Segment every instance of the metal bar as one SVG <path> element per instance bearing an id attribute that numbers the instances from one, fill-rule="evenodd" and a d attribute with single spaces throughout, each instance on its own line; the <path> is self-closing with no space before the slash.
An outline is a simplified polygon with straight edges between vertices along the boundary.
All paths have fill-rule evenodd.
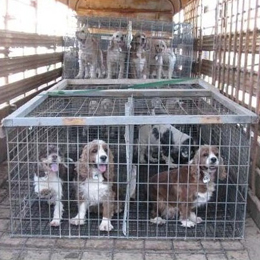
<path id="1" fill-rule="evenodd" d="M 247 114 L 250 116 L 257 117 L 257 115 L 249 110 L 240 105 L 223 95 L 215 88 L 213 86 L 202 80 L 200 80 L 200 85 L 201 85 L 205 88 L 212 91 L 212 97 L 222 104 L 223 105 L 235 113 L 238 114 L 242 113 L 243 114 Z"/>
<path id="2" fill-rule="evenodd" d="M 59 90 L 66 88 L 68 85 L 68 80 L 66 79 L 64 79 L 62 80 L 48 90 L 48 91 Z"/>
<path id="3" fill-rule="evenodd" d="M 47 92 L 45 92 L 41 94 L 36 96 L 23 105 L 18 109 L 10 115 L 3 119 L 3 121 L 2 119 L 3 125 L 5 120 L 11 120 L 14 118 L 18 117 L 22 117 L 26 115 L 32 111 L 34 109 L 48 97 L 45 93 Z"/>
<path id="4" fill-rule="evenodd" d="M 119 84 L 126 85 L 130 85 L 144 83 L 154 83 L 158 82 L 158 79 L 114 79 L 105 79 L 107 80 L 101 79 L 67 79 L 68 85 L 86 85 L 90 84 L 97 85 L 104 85 L 115 84 L 115 85 Z M 195 84 L 199 81 L 196 79 L 192 79 L 178 83 L 179 84 Z M 166 79 L 164 80 L 160 80 L 160 82 L 166 82 L 170 80 Z"/>
<path id="5" fill-rule="evenodd" d="M 12 116 L 13 117 L 8 117 L 3 120 L 2 123 L 4 127 L 25 126 L 31 127 L 34 126 L 74 126 L 97 125 L 125 125 L 160 124 L 223 124 L 256 123 L 258 118 L 254 114 L 251 117 L 248 113 L 243 115 L 171 115 L 163 116 L 165 115 L 156 116 L 150 117 L 152 116 L 112 116 L 106 117 L 102 116 L 98 117 L 41 117 L 37 118 L 23 117 L 16 118 Z"/>
<path id="6" fill-rule="evenodd" d="M 138 97 L 154 97 L 163 96 L 167 97 L 171 96 L 176 97 L 189 97 L 193 96 L 202 97 L 207 97 L 211 96 L 211 94 L 209 90 L 203 89 L 121 89 L 103 90 L 92 89 L 88 90 L 58 90 L 48 91 L 48 96 L 56 97 L 57 96 L 65 97 L 68 96 L 70 97 L 75 96 L 104 96 L 109 97 L 107 96 L 118 97 L 127 97 L 131 95 Z"/>

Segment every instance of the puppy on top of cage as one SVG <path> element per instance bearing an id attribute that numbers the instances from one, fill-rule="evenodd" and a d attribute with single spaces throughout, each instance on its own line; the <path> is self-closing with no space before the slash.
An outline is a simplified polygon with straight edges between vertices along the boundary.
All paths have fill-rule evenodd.
<path id="1" fill-rule="evenodd" d="M 151 162 L 156 163 L 161 160 L 167 164 L 171 168 L 176 168 L 180 164 L 188 163 L 189 160 L 193 158 L 195 150 L 194 142 L 192 137 L 182 132 L 173 126 L 165 124 L 166 125 L 142 125 L 139 129 L 138 145 L 139 147 L 139 163 L 146 163 L 146 158 Z"/>
<path id="2" fill-rule="evenodd" d="M 77 79 L 88 78 L 100 78 L 104 77 L 105 71 L 103 56 L 103 53 L 99 46 L 98 40 L 94 38 L 89 31 L 87 26 L 86 25 L 77 31 L 76 32 L 76 39 L 78 40 L 79 44 L 79 50 L 78 54 L 79 62 L 79 71 L 76 77 Z"/>
<path id="3" fill-rule="evenodd" d="M 166 223 L 166 219 L 174 219 L 179 211 L 179 220 L 184 227 L 193 227 L 197 224 L 202 222 L 202 219 L 195 214 L 192 209 L 205 205 L 211 198 L 216 188 L 215 181 L 217 177 L 222 180 L 227 176 L 222 157 L 219 156 L 219 150 L 216 146 L 202 145 L 197 151 L 193 159 L 189 165 L 181 167 L 178 169 L 174 169 L 169 172 L 165 171 L 151 177 L 149 181 L 149 197 L 152 204 L 151 222 L 159 225 Z"/>
<path id="4" fill-rule="evenodd" d="M 161 79 L 161 77 L 167 78 L 171 79 L 173 74 L 174 67 L 176 62 L 176 57 L 172 50 L 168 48 L 167 47 L 166 42 L 160 39 L 156 39 L 152 44 L 152 46 L 149 63 L 150 67 L 150 78 L 152 78 L 156 77 L 157 79 Z"/>
<path id="5" fill-rule="evenodd" d="M 131 78 L 138 79 L 146 79 L 148 74 L 147 67 L 147 57 L 146 47 L 147 41 L 145 33 L 137 32 L 134 36 L 131 43 L 130 64 L 130 73 L 129 77 Z"/>
<path id="6" fill-rule="evenodd" d="M 114 77 L 117 78 L 122 79 L 124 76 L 125 69 L 126 55 L 126 50 L 127 52 L 126 45 L 126 35 L 122 33 L 124 32 L 118 31 L 112 35 L 107 51 L 107 78 L 110 79 Z"/>
<path id="7" fill-rule="evenodd" d="M 76 196 L 78 200 L 78 214 L 74 218 L 70 219 L 70 224 L 75 225 L 84 225 L 85 217 L 87 210 L 91 210 L 90 207 L 96 206 L 102 204 L 102 208 L 99 212 L 103 212 L 103 217 L 99 227 L 99 231 L 110 231 L 114 228 L 111 223 L 111 218 L 114 213 L 115 193 L 112 189 L 114 172 L 114 158 L 112 152 L 104 141 L 95 139 L 84 146 L 81 156 L 76 167 L 77 176 L 75 181 L 76 191 Z"/>
<path id="8" fill-rule="evenodd" d="M 74 177 L 74 170 L 75 166 L 73 160 L 69 158 L 67 162 L 57 146 L 58 145 L 50 145 L 42 147 L 39 151 L 38 162 L 35 170 L 34 177 L 34 191 L 38 194 L 39 198 L 43 198 L 48 199 L 48 204 L 54 204 L 54 210 L 53 219 L 50 223 L 51 226 L 59 226 L 61 222 L 63 213 L 63 203 L 61 202 L 63 195 L 63 185 L 68 185 L 68 182 L 72 181 Z"/>

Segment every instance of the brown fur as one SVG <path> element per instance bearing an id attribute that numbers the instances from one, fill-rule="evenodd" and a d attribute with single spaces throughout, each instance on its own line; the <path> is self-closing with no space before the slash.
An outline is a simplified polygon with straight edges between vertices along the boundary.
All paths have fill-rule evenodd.
<path id="1" fill-rule="evenodd" d="M 131 43 L 130 64 L 130 78 L 139 79 L 146 79 L 148 74 L 147 67 L 147 62 L 146 58 L 147 58 L 146 46 L 147 42 L 146 37 L 144 33 L 137 32 L 134 36 L 132 41 Z"/>
<path id="2" fill-rule="evenodd" d="M 217 157 L 218 153 L 218 147 L 202 146 L 196 153 L 190 165 L 189 165 L 160 173 L 150 178 L 149 190 L 150 200 L 153 204 L 152 217 L 160 216 L 168 218 L 174 218 L 178 210 L 180 214 L 180 219 L 188 219 L 191 213 L 192 208 L 197 207 L 194 204 L 198 193 L 204 193 L 208 191 L 209 184 L 213 184 L 213 189 L 216 176 L 218 173 L 220 179 L 226 178 L 226 173 L 222 158 L 219 159 L 219 166 L 216 166 L 216 170 L 210 173 L 210 181 L 206 185 L 203 181 L 204 175 L 206 168 L 206 159 L 210 149 Z"/>

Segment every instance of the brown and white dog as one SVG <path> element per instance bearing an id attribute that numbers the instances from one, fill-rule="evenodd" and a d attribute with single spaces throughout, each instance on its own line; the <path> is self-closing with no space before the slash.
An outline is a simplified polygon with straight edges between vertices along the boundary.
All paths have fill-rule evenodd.
<path id="1" fill-rule="evenodd" d="M 176 57 L 174 53 L 169 49 L 168 49 L 166 44 L 165 41 L 161 40 L 162 39 L 157 39 L 152 43 L 152 47 L 150 57 L 149 63 L 150 65 L 150 79 L 155 77 L 160 80 L 163 75 L 166 78 L 172 78 L 172 76 L 174 68 L 176 61 Z"/>
<path id="2" fill-rule="evenodd" d="M 150 178 L 149 185 L 149 194 L 150 200 L 153 206 L 152 211 L 152 216 L 151 223 L 164 224 L 166 219 L 173 219 L 179 211 L 179 219 L 183 227 L 193 227 L 197 224 L 202 222 L 201 218 L 196 216 L 196 214 L 191 210 L 207 203 L 211 198 L 216 188 L 215 182 L 216 178 L 225 179 L 227 175 L 223 164 L 223 160 L 219 155 L 219 149 L 214 146 L 204 145 L 199 148 L 189 165 L 181 167 L 178 169 L 174 169 L 169 172 L 167 171 L 157 174 Z"/>
<path id="3" fill-rule="evenodd" d="M 116 31 L 112 36 L 107 51 L 107 78 L 110 79 L 114 77 L 120 79 L 124 77 L 125 66 L 126 54 L 126 36 L 120 31 Z"/>
<path id="4" fill-rule="evenodd" d="M 147 41 L 145 33 L 137 32 L 134 36 L 131 43 L 130 65 L 130 78 L 139 79 L 146 79 L 147 77 L 147 58 L 146 47 Z"/>
<path id="5" fill-rule="evenodd" d="M 62 201 L 63 191 L 63 184 L 68 185 L 68 182 L 72 181 L 74 177 L 74 168 L 75 166 L 73 161 L 71 158 L 67 163 L 64 157 L 61 153 L 56 145 L 49 145 L 40 148 L 37 166 L 34 175 L 34 191 L 38 194 L 39 198 L 48 199 L 48 204 L 54 204 L 54 212 L 53 219 L 50 223 L 51 226 L 59 226 L 61 222 L 63 213 L 63 205 Z"/>
<path id="6" fill-rule="evenodd" d="M 75 225 L 83 225 L 85 222 L 85 216 L 90 207 L 102 204 L 102 210 L 103 216 L 102 221 L 99 226 L 99 231 L 110 231 L 114 228 L 111 223 L 111 218 L 114 213 L 114 208 L 115 194 L 112 189 L 114 172 L 114 158 L 112 153 L 108 146 L 104 141 L 95 139 L 84 146 L 81 156 L 76 167 L 77 175 L 77 179 L 75 183 L 76 187 L 76 196 L 78 200 L 78 214 L 74 218 L 70 219 L 70 224 Z"/>
<path id="7" fill-rule="evenodd" d="M 78 54 L 79 62 L 79 71 L 76 77 L 77 79 L 88 78 L 101 78 L 105 75 L 105 70 L 102 50 L 100 49 L 98 41 L 91 34 L 88 30 L 87 25 L 76 31 L 76 37 L 79 43 L 79 50 Z"/>

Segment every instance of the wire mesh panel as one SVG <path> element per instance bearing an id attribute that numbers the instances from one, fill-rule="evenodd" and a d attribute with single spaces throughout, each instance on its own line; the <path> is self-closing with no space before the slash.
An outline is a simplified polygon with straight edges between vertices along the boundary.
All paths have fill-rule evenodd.
<path id="1" fill-rule="evenodd" d="M 122 90 L 86 91 L 80 92 L 67 90 L 47 92 L 37 97 L 27 105 L 19 109 L 3 121 L 7 135 L 11 212 L 11 231 L 13 236 L 85 237 L 172 238 L 243 238 L 246 209 L 247 184 L 250 161 L 250 139 L 245 129 L 257 119 L 254 114 L 231 102 L 227 103 L 220 94 L 203 89 L 186 89 L 134 90 Z"/>
<path id="2" fill-rule="evenodd" d="M 163 144 L 154 144 L 152 134 L 149 138 L 150 145 L 145 152 L 145 159 L 143 160 L 141 155 L 143 142 L 138 144 L 134 154 L 134 162 L 137 166 L 137 187 L 136 198 L 130 202 L 129 225 L 129 231 L 128 235 L 131 237 L 186 238 L 236 238 L 243 237 L 246 206 L 247 188 L 248 168 L 250 148 L 250 144 L 244 132 L 243 127 L 235 125 L 227 125 L 175 125 L 176 128 L 189 135 L 192 136 L 194 142 L 189 144 L 189 155 L 184 162 L 181 153 L 181 144 L 175 146 L 178 158 L 174 157 L 176 166 L 170 166 L 163 160 L 161 155 L 164 149 Z M 196 150 L 206 144 L 212 147 L 217 146 L 227 174 L 227 178 L 221 179 L 219 171 L 214 178 L 214 191 L 212 195 L 208 194 L 209 198 L 208 202 L 198 206 L 194 206 L 193 211 L 203 221 L 191 227 L 183 225 L 180 221 L 180 212 L 172 214 L 170 210 L 172 204 L 177 205 L 192 203 L 185 197 L 184 202 L 182 199 L 183 194 L 180 192 L 176 198 L 173 191 L 175 185 L 182 191 L 181 180 L 182 168 L 186 168 L 193 156 L 192 149 Z M 159 185 L 166 189 L 167 200 L 163 202 L 159 200 L 150 200 L 155 196 L 159 198 L 163 191 L 159 189 Z M 154 205 L 156 213 L 163 218 L 163 221 L 157 219 L 153 222 L 152 213 Z M 155 186 L 158 186 L 157 194 L 152 194 L 156 191 L 152 188 L 152 178 L 157 175 Z M 164 202 L 167 206 L 169 211 L 167 217 L 161 209 Z M 161 175 L 166 172 L 168 176 L 163 184 L 160 179 Z M 176 182 L 171 183 L 171 174 L 178 174 Z M 139 133 L 140 139 L 140 130 L 138 127 L 134 130 Z M 185 192 L 187 192 L 187 182 L 185 185 Z M 195 198 L 200 193 L 196 191 Z M 199 191 L 199 186 L 195 188 Z"/>
<path id="3" fill-rule="evenodd" d="M 155 79 L 168 78 L 189 77 L 191 72 L 193 42 L 191 25 L 186 23 L 174 23 L 155 21 L 140 21 L 121 18 L 87 17 L 78 17 L 79 28 L 75 28 L 75 35 L 69 35 L 64 38 L 65 51 L 63 77 L 66 78 L 123 78 L 140 79 L 157 78 Z"/>

